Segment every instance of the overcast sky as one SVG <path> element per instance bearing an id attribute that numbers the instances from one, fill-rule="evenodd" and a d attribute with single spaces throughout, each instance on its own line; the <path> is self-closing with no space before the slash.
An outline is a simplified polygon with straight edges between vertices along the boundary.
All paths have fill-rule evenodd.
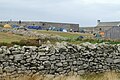
<path id="1" fill-rule="evenodd" d="M 77 23 L 81 25 L 79 26 L 95 26 L 97 24 L 97 20 L 100 19 L 102 21 L 120 21 L 120 0 L 0 0 L 0 20 L 11 20 L 9 19 L 16 20 L 26 20 L 33 21 L 31 20 L 40 21 L 47 21 L 58 22 Z"/>

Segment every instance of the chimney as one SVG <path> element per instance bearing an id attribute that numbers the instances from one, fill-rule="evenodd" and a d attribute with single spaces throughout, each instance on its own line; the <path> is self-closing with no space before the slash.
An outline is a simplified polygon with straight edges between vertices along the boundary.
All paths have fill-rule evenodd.
<path id="1" fill-rule="evenodd" d="M 97 20 L 97 24 L 101 23 L 100 22 L 100 20 Z"/>

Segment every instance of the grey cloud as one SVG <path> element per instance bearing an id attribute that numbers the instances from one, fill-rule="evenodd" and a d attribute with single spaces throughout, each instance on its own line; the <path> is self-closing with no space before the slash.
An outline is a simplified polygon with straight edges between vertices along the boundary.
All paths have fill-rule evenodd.
<path id="1" fill-rule="evenodd" d="M 88 4 L 83 3 L 83 0 L 53 0 L 55 1 L 47 0 L 11 0 L 13 1 L 7 0 L 1 0 L 0 3 L 0 15 L 2 20 L 7 20 L 12 19 L 17 20 L 21 19 L 22 20 L 36 20 L 49 21 L 62 22 L 79 23 L 81 27 L 82 26 L 92 26 L 96 25 L 96 20 L 99 19 L 106 21 L 112 20 L 119 20 L 119 17 L 118 17 L 120 13 L 120 9 L 119 4 L 108 4 L 104 3 Z"/>

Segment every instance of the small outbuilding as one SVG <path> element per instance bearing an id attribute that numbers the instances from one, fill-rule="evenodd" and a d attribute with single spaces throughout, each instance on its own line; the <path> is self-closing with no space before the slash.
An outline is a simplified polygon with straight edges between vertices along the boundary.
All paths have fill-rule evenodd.
<path id="1" fill-rule="evenodd" d="M 9 24 L 5 24 L 4 27 L 5 28 L 12 28 Z"/>
<path id="2" fill-rule="evenodd" d="M 120 26 L 115 26 L 105 31 L 105 38 L 110 39 L 120 39 Z"/>

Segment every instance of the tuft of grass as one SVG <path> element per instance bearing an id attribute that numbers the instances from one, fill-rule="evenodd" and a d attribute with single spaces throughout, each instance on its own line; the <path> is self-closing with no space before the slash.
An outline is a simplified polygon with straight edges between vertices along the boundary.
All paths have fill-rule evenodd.
<path id="1" fill-rule="evenodd" d="M 120 73 L 110 72 L 106 72 L 104 73 L 97 74 L 93 74 L 79 75 L 71 75 L 67 76 L 63 75 L 56 76 L 52 75 L 40 75 L 36 74 L 32 75 L 20 75 L 20 76 L 16 78 L 12 78 L 8 76 L 3 79 L 6 80 L 120 80 L 120 75 L 119 77 Z"/>

